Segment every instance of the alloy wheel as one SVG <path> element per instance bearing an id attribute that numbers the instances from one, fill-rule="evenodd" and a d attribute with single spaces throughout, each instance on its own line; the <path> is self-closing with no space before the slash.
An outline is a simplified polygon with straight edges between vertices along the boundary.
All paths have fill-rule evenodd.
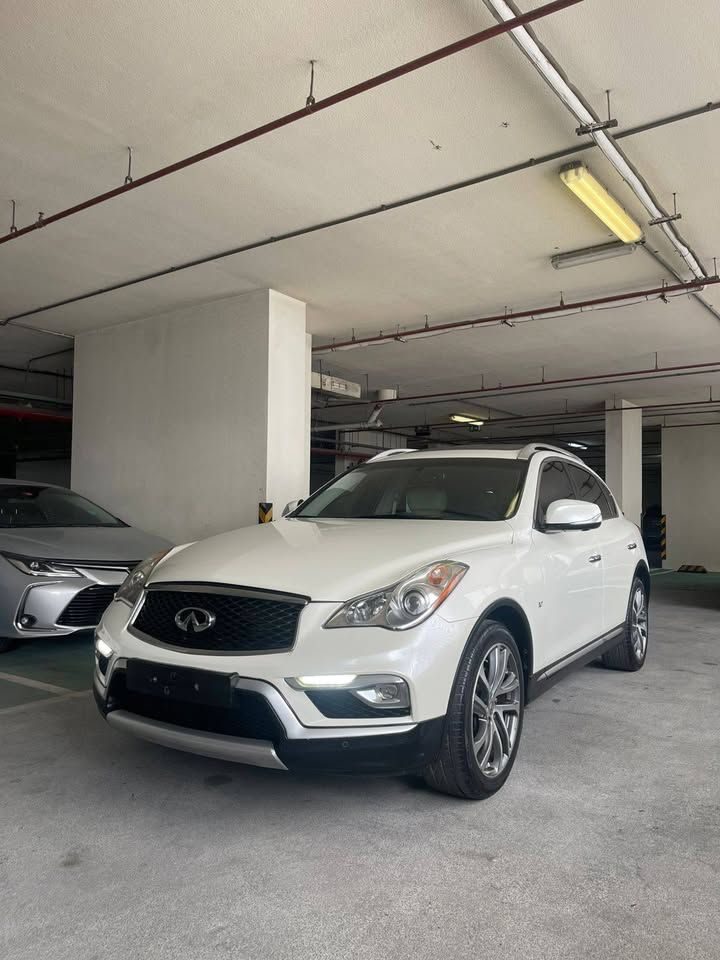
<path id="1" fill-rule="evenodd" d="M 471 739 L 473 752 L 484 777 L 495 778 L 501 774 L 512 757 L 520 725 L 521 696 L 520 689 L 520 671 L 514 653 L 506 644 L 500 642 L 491 646 L 485 654 L 479 668 L 473 691 L 473 704 L 471 718 Z"/>
<path id="2" fill-rule="evenodd" d="M 647 607 L 644 590 L 638 586 L 634 593 L 631 608 L 631 619 L 630 630 L 632 646 L 637 659 L 642 660 L 646 652 L 648 637 L 648 620 Z"/>

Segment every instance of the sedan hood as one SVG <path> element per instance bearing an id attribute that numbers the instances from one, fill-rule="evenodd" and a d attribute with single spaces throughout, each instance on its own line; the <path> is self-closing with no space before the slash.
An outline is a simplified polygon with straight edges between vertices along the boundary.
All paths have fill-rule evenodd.
<path id="1" fill-rule="evenodd" d="M 41 559 L 84 561 L 111 561 L 116 562 L 139 561 L 169 546 L 167 541 L 131 527 L 61 527 L 57 528 L 34 528 L 0 529 L 0 551 Z"/>
<path id="2" fill-rule="evenodd" d="M 316 601 L 340 602 L 393 583 L 423 564 L 444 559 L 461 559 L 464 552 L 482 547 L 511 543 L 513 535 L 512 527 L 506 521 L 487 522 L 387 519 L 326 520 L 282 519 L 275 522 L 242 529 L 197 542 L 171 555 L 156 568 L 150 582 L 209 582 L 265 589 L 304 595 Z"/>

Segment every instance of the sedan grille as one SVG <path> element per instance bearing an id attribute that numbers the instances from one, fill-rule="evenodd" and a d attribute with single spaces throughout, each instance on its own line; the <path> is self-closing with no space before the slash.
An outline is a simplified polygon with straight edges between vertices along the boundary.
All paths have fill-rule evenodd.
<path id="1" fill-rule="evenodd" d="M 150 589 L 132 626 L 139 632 L 164 644 L 179 648 L 216 652 L 263 653 L 289 650 L 294 644 L 299 616 L 305 601 L 297 598 L 286 600 L 234 593 L 162 589 Z"/>
<path id="2" fill-rule="evenodd" d="M 95 585 L 80 591 L 65 608 L 57 621 L 57 625 L 72 627 L 94 627 L 98 625 L 106 609 L 113 600 L 117 587 L 109 585 Z"/>

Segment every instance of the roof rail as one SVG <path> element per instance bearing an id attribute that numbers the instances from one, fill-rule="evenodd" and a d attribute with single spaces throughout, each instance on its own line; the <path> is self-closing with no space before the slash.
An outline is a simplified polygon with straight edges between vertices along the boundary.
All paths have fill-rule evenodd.
<path id="1" fill-rule="evenodd" d="M 518 459 L 523 459 L 527 460 L 531 459 L 534 454 L 541 452 L 551 452 L 563 454 L 565 456 L 576 460 L 582 463 L 583 461 L 575 454 L 565 449 L 550 444 L 538 442 L 534 442 L 525 445 L 518 453 Z"/>
<path id="2" fill-rule="evenodd" d="M 391 449 L 384 450 L 368 459 L 366 463 L 374 462 L 395 455 L 408 453 L 419 452 L 414 448 L 393 448 Z"/>

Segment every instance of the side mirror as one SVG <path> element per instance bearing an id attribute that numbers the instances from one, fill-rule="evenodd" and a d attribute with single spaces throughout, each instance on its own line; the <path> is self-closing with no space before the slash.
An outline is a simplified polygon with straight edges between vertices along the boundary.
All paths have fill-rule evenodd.
<path id="1" fill-rule="evenodd" d="M 301 499 L 293 500 L 287 503 L 282 511 L 281 517 L 285 517 L 299 507 L 304 501 L 302 498 Z"/>
<path id="2" fill-rule="evenodd" d="M 589 530 L 599 527 L 602 521 L 601 509 L 595 504 L 572 499 L 560 499 L 552 502 L 547 508 L 544 528 L 547 532 L 569 530 Z"/>

